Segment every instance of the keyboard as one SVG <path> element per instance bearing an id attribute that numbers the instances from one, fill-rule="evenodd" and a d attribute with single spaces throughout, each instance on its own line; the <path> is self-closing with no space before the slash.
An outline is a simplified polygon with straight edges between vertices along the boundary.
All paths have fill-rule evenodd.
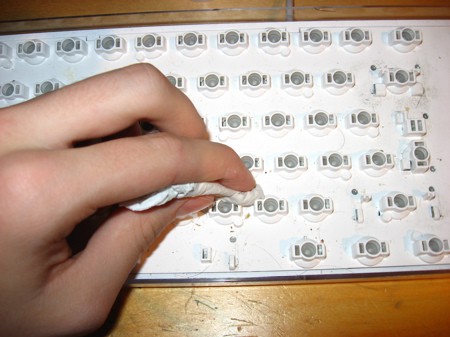
<path id="1" fill-rule="evenodd" d="M 139 62 L 151 63 L 163 72 L 169 81 L 192 100 L 208 129 L 212 140 L 232 146 L 265 192 L 265 197 L 246 208 L 219 199 L 211 208 L 175 224 L 151 247 L 130 275 L 129 284 L 212 283 L 323 279 L 438 272 L 450 270 L 450 161 L 450 145 L 448 131 L 450 124 L 448 80 L 450 76 L 450 21 L 362 21 L 270 22 L 159 26 L 52 32 L 0 36 L 0 108 L 16 104 L 103 72 Z"/>

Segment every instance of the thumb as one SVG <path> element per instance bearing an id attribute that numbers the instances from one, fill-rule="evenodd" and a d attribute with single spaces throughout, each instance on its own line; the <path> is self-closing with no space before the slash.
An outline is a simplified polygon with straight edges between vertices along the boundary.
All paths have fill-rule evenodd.
<path id="1" fill-rule="evenodd" d="M 142 253 L 146 251 L 162 230 L 176 218 L 182 217 L 208 207 L 215 200 L 211 195 L 193 198 L 176 200 L 162 206 L 154 208 L 144 212 L 132 212 L 124 208 L 117 210 L 97 231 L 92 237 L 84 250 L 74 258 L 66 269 L 59 275 L 57 284 L 65 286 L 63 290 L 74 308 L 78 306 L 81 312 L 88 306 L 91 310 L 85 315 L 96 316 L 100 323 L 106 318 L 120 290 Z M 87 318 L 96 320 L 94 316 Z"/>

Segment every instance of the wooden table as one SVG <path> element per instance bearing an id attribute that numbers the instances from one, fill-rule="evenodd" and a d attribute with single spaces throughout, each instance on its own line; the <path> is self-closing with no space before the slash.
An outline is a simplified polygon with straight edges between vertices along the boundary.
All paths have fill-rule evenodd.
<path id="1" fill-rule="evenodd" d="M 109 336 L 114 337 L 129 336 L 194 337 L 200 336 L 211 337 L 220 336 L 247 337 L 330 336 L 357 337 L 380 336 L 450 336 L 450 273 L 438 275 L 395 278 L 377 280 L 322 283 L 307 283 L 268 285 L 211 287 L 161 288 L 128 288 L 124 290 L 104 327 L 92 336 Z"/>
<path id="2" fill-rule="evenodd" d="M 52 0 L 29 0 L 11 1 L 3 0 L 3 6 L 0 5 L 0 34 L 27 31 L 88 28 L 112 26 L 121 26 L 213 22 L 256 21 L 317 20 L 370 19 L 437 19 L 450 18 L 450 0 L 160 0 L 135 0 L 131 1 L 115 0 L 80 0 L 74 1 Z"/>
<path id="3" fill-rule="evenodd" d="M 234 286 L 127 288 L 123 290 L 106 324 L 92 336 L 159 336 L 164 337 L 203 336 L 207 337 L 224 336 L 286 337 L 291 336 L 409 336 L 450 336 L 450 273 L 442 274 L 384 278 L 380 279 L 269 285 Z M 104 0 L 90 1 L 21 0 L 3 5 L 0 11 L 0 34 L 60 29 L 71 29 L 113 26 L 163 24 L 171 23 L 203 22 L 308 20 L 425 18 L 450 19 L 450 2 L 446 0 L 283 0 L 198 0 L 136 1 Z"/>

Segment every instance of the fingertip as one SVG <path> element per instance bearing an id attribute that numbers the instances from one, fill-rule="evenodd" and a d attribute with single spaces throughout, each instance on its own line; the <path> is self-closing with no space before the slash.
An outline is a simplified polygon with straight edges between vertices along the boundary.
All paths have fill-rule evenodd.
<path id="1" fill-rule="evenodd" d="M 227 178 L 221 179 L 219 183 L 234 190 L 245 192 L 249 191 L 255 188 L 256 184 L 255 178 L 253 176 L 246 168 L 237 170 Z"/>
<path id="2" fill-rule="evenodd" d="M 147 89 L 143 95 L 150 93 L 161 97 L 172 98 L 167 99 L 163 102 L 157 102 L 161 105 L 164 103 L 165 107 L 155 105 L 155 109 L 159 109 L 163 108 L 168 111 L 178 111 L 178 114 L 170 120 L 170 127 L 165 119 L 155 121 L 149 118 L 149 122 L 154 122 L 156 127 L 163 131 L 167 131 L 180 130 L 179 134 L 185 137 L 209 140 L 210 136 L 208 132 L 204 121 L 193 103 L 186 94 L 174 86 L 160 70 L 151 64 L 145 63 L 140 64 L 135 64 L 128 67 L 131 77 L 141 81 L 142 83 L 136 87 Z M 183 106 L 182 110 L 179 108 Z"/>
<path id="3" fill-rule="evenodd" d="M 232 189 L 245 192 L 252 190 L 256 186 L 256 182 L 254 177 L 252 174 L 242 161 L 238 154 L 230 147 L 226 145 L 222 145 L 227 148 L 230 153 L 228 163 L 227 161 L 228 167 L 222 179 L 218 180 L 221 184 Z"/>

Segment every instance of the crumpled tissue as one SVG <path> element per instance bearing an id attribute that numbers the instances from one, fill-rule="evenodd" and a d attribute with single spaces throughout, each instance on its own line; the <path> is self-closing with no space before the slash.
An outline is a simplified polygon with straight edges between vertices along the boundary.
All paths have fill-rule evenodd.
<path id="1" fill-rule="evenodd" d="M 258 199 L 264 198 L 264 194 L 262 189 L 258 184 L 253 190 L 246 192 L 242 192 L 230 189 L 218 183 L 203 182 L 201 183 L 192 183 L 173 185 L 158 191 L 130 201 L 121 205 L 133 211 L 143 211 L 153 207 L 163 205 L 171 200 L 175 199 L 205 195 L 213 195 L 219 198 L 232 203 L 244 206 L 250 206 Z"/>

